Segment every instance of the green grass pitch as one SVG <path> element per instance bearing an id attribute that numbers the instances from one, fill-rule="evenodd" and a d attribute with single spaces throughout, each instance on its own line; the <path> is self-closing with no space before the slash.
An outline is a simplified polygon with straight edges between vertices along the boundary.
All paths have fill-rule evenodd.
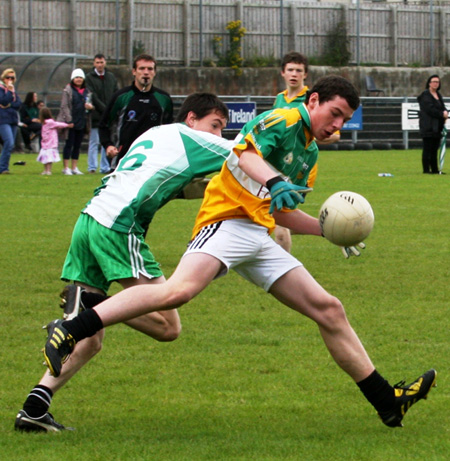
<path id="1" fill-rule="evenodd" d="M 100 181 L 100 175 L 62 176 L 60 162 L 51 177 L 40 176 L 41 166 L 35 160 L 36 155 L 13 154 L 10 175 L 0 177 L 0 308 L 2 313 L 0 368 L 1 383 L 0 430 L 1 459 L 9 460 L 89 459 L 94 460 L 381 460 L 447 460 L 450 452 L 449 332 L 450 276 L 450 175 L 422 175 L 419 150 L 401 151 L 329 151 L 320 154 L 318 180 L 302 209 L 315 216 L 324 200 L 336 190 L 356 191 L 369 199 L 375 214 L 375 226 L 361 258 L 344 259 L 339 249 L 320 237 L 294 236 L 293 253 L 328 291 L 341 298 L 351 322 L 379 370 L 392 384 L 405 378 L 409 382 L 431 367 L 438 369 L 437 387 L 405 416 L 403 429 L 386 428 L 350 378 L 337 368 L 323 345 L 316 326 L 233 273 L 217 281 L 180 311 L 183 325 L 182 337 L 172 343 L 158 343 L 122 325 L 107 329 L 103 351 L 55 396 L 51 410 L 56 420 L 77 430 L 58 434 L 23 434 L 13 431 L 15 415 L 44 371 L 41 351 L 46 338 L 41 326 L 61 315 L 58 295 L 63 285 L 59 275 L 77 215 Z M 153 222 L 147 238 L 166 275 L 170 276 L 185 249 L 200 202 L 175 200 L 162 209 Z M 86 172 L 86 155 L 81 155 L 80 168 Z M 380 172 L 391 172 L 394 177 L 377 177 Z M 26 166 L 12 166 L 18 160 L 26 160 Z"/>

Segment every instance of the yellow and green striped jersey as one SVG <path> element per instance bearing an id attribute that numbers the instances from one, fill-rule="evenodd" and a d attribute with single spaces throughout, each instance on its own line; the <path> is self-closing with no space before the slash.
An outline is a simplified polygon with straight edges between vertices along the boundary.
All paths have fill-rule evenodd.
<path id="1" fill-rule="evenodd" d="M 212 179 L 205 193 L 205 197 L 198 215 L 193 232 L 193 237 L 204 226 L 220 221 L 230 219 L 247 218 L 267 228 L 271 231 L 275 228 L 275 221 L 269 213 L 270 195 L 266 187 L 248 177 L 239 167 L 239 157 L 250 145 L 254 147 L 258 155 L 264 159 L 273 170 L 275 175 L 280 175 L 287 181 L 300 185 L 306 185 L 309 173 L 317 160 L 318 148 L 308 149 L 314 139 L 310 127 L 310 118 L 306 106 L 302 105 L 295 109 L 275 109 L 263 113 L 245 125 L 236 139 L 236 144 L 219 174 Z"/>
<path id="2" fill-rule="evenodd" d="M 273 105 L 274 108 L 281 108 L 285 109 L 290 108 L 294 108 L 305 102 L 306 98 L 306 94 L 308 90 L 308 86 L 304 86 L 300 92 L 292 98 L 288 98 L 287 94 L 288 90 L 287 89 L 277 95 L 275 101 Z"/>
<path id="3" fill-rule="evenodd" d="M 287 97 L 288 90 L 279 93 L 276 97 L 273 107 L 276 108 L 293 108 L 297 107 L 305 102 L 306 98 L 306 94 L 308 90 L 308 86 L 304 86 L 298 94 L 292 98 Z M 318 168 L 317 163 L 310 173 L 307 185 L 313 189 L 317 174 Z M 317 149 L 316 142 L 310 145 L 310 149 Z"/>

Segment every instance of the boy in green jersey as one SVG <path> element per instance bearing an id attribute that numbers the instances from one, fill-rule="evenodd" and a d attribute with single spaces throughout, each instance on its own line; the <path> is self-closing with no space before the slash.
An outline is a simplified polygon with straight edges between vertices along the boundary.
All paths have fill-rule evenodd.
<path id="1" fill-rule="evenodd" d="M 308 74 L 308 62 L 306 57 L 300 53 L 294 52 L 290 52 L 283 57 L 281 65 L 281 75 L 284 81 L 285 81 L 286 89 L 277 95 L 274 104 L 274 108 L 291 108 L 296 107 L 300 104 L 305 102 L 308 88 L 304 83 Z"/>
<path id="2" fill-rule="evenodd" d="M 277 95 L 273 107 L 276 108 L 294 108 L 299 106 L 306 101 L 308 88 L 304 83 L 308 74 L 308 61 L 306 57 L 300 53 L 292 51 L 283 57 L 281 65 L 281 75 L 285 82 L 286 89 Z M 274 232 L 274 238 L 276 242 L 289 252 L 291 251 L 292 241 L 290 230 L 277 225 Z M 339 141 L 340 137 L 340 132 L 338 131 L 325 140 L 312 143 L 309 149 L 312 151 L 318 150 L 317 144 L 331 144 Z M 309 173 L 308 182 L 308 186 L 313 188 L 317 175 L 317 162 Z"/>

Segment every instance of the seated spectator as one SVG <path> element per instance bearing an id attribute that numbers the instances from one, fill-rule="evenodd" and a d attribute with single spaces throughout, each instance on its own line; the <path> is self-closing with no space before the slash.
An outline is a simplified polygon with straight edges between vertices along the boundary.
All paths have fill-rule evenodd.
<path id="1" fill-rule="evenodd" d="M 41 124 L 39 120 L 39 110 L 37 104 L 37 93 L 33 92 L 28 92 L 24 101 L 19 110 L 21 124 L 20 128 L 26 151 L 32 151 L 31 142 L 37 136 L 40 140 L 41 128 Z"/>

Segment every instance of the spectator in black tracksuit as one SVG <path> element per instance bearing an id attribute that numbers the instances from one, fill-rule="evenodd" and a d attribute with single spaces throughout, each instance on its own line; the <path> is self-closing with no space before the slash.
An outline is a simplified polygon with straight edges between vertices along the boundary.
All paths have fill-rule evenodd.
<path id="1" fill-rule="evenodd" d="M 448 117 L 448 112 L 446 108 L 442 97 L 440 93 L 440 79 L 438 75 L 433 75 L 427 79 L 426 88 L 417 99 L 420 107 L 419 116 L 419 121 L 420 133 L 423 140 L 423 149 L 422 156 L 423 174 L 439 174 L 438 163 L 438 151 L 442 132 L 445 122 Z"/>
<path id="2" fill-rule="evenodd" d="M 106 150 L 108 157 L 117 157 L 117 161 L 124 156 L 135 139 L 152 127 L 173 122 L 173 103 L 168 93 L 153 86 L 153 80 L 156 74 L 156 61 L 152 56 L 143 54 L 136 57 L 133 64 L 133 71 L 134 80 L 133 84 L 116 92 L 104 112 L 99 125 L 100 140 L 102 145 Z M 117 123 L 117 143 L 113 137 L 112 128 L 114 123 Z"/>

